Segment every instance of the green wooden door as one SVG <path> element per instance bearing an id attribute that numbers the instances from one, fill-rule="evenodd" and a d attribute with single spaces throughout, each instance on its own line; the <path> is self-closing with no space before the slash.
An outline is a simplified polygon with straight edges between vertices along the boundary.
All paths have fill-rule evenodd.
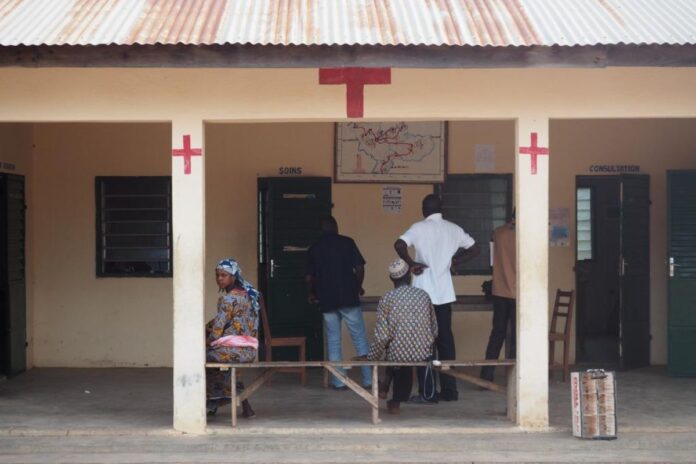
<path id="1" fill-rule="evenodd" d="M 323 359 L 323 322 L 318 307 L 307 302 L 308 294 L 304 280 L 305 276 L 307 250 L 320 236 L 321 219 L 331 214 L 331 178 L 290 177 L 286 178 L 261 178 L 258 182 L 259 204 L 259 282 L 266 299 L 271 332 L 274 337 L 287 336 L 307 336 L 307 357 L 312 360 Z M 297 359 L 290 349 L 274 349 L 274 360 Z"/>
<path id="2" fill-rule="evenodd" d="M 24 177 L 10 174 L 0 174 L 0 350 L 0 373 L 11 376 L 23 372 L 26 367 L 26 307 L 25 284 L 25 204 Z"/>
<path id="3" fill-rule="evenodd" d="M 696 376 L 696 170 L 688 171 L 667 171 L 668 205 L 668 318 L 668 373 L 673 376 Z"/>
<path id="4" fill-rule="evenodd" d="M 621 189 L 620 260 L 619 264 L 620 286 L 620 360 L 622 369 L 630 369 L 648 366 L 650 362 L 650 239 L 649 231 L 650 215 L 649 175 L 621 175 Z"/>

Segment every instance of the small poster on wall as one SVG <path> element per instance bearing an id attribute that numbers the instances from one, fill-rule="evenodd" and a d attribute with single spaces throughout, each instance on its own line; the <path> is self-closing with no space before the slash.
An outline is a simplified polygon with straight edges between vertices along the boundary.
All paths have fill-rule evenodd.
<path id="1" fill-rule="evenodd" d="M 475 147 L 475 172 L 480 173 L 484 173 L 495 172 L 495 146 L 488 144 L 477 144 Z"/>
<path id="2" fill-rule="evenodd" d="M 398 121 L 394 122 L 353 122 L 336 124 L 335 182 L 367 182 L 382 183 L 399 182 L 422 183 L 438 183 L 444 181 L 446 170 L 446 144 L 447 138 L 445 122 L 427 122 Z"/>
<path id="3" fill-rule="evenodd" d="M 387 185 L 382 188 L 382 203 L 383 211 L 387 213 L 394 214 L 400 213 L 401 209 L 402 198 L 401 193 L 401 187 L 397 185 Z"/>
<path id="4" fill-rule="evenodd" d="M 569 222 L 570 212 L 569 208 L 550 208 L 549 213 L 549 241 L 551 247 L 569 247 Z"/>

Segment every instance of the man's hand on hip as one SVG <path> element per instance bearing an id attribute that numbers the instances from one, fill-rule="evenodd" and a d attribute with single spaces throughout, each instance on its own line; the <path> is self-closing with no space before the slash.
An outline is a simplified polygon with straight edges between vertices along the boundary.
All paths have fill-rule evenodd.
<path id="1" fill-rule="evenodd" d="M 424 264 L 416 262 L 412 262 L 414 263 L 410 265 L 410 268 L 411 272 L 415 275 L 420 275 L 423 273 L 424 269 L 428 268 L 428 266 Z"/>

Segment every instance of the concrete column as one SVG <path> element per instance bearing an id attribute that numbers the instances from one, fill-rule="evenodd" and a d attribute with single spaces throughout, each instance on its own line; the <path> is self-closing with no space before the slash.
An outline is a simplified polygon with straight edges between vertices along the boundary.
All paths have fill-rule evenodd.
<path id="1" fill-rule="evenodd" d="M 516 372 L 517 424 L 526 429 L 536 429 L 548 427 L 548 218 L 549 196 L 549 154 L 536 155 L 536 174 L 533 165 L 534 154 L 525 154 L 536 150 L 534 146 L 542 148 L 542 152 L 549 147 L 549 123 L 547 117 L 527 116 L 518 119 L 516 129 L 516 155 L 515 168 L 517 263 L 517 365 Z"/>
<path id="2" fill-rule="evenodd" d="M 195 434 L 204 433 L 206 426 L 205 394 L 204 297 L 205 255 L 205 161 L 204 152 L 195 152 L 190 158 L 181 152 L 185 145 L 184 138 L 188 135 L 191 150 L 203 149 L 204 124 L 201 118 L 183 118 L 172 121 L 172 147 L 173 151 L 172 164 L 173 254 L 174 259 L 173 272 L 174 334 L 173 338 L 174 430 Z"/>

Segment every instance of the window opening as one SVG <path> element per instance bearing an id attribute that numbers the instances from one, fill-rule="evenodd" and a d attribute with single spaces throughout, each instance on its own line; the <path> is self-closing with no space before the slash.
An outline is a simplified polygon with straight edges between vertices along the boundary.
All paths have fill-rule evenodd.
<path id="1" fill-rule="evenodd" d="M 435 193 L 441 195 L 442 201 L 444 218 L 457 224 L 473 237 L 482 250 L 476 258 L 456 266 L 456 273 L 466 275 L 490 275 L 490 238 L 494 229 L 505 224 L 512 212 L 512 174 L 459 174 L 447 176 L 444 183 L 436 186 Z"/>
<path id="2" fill-rule="evenodd" d="M 172 218 L 171 177 L 98 177 L 94 180 L 96 185 L 97 223 L 96 243 L 97 253 L 97 277 L 167 277 L 172 275 Z"/>
<path id="3" fill-rule="evenodd" d="M 592 210 L 592 189 L 588 187 L 578 187 L 576 194 L 576 233 L 577 261 L 593 259 Z"/>

